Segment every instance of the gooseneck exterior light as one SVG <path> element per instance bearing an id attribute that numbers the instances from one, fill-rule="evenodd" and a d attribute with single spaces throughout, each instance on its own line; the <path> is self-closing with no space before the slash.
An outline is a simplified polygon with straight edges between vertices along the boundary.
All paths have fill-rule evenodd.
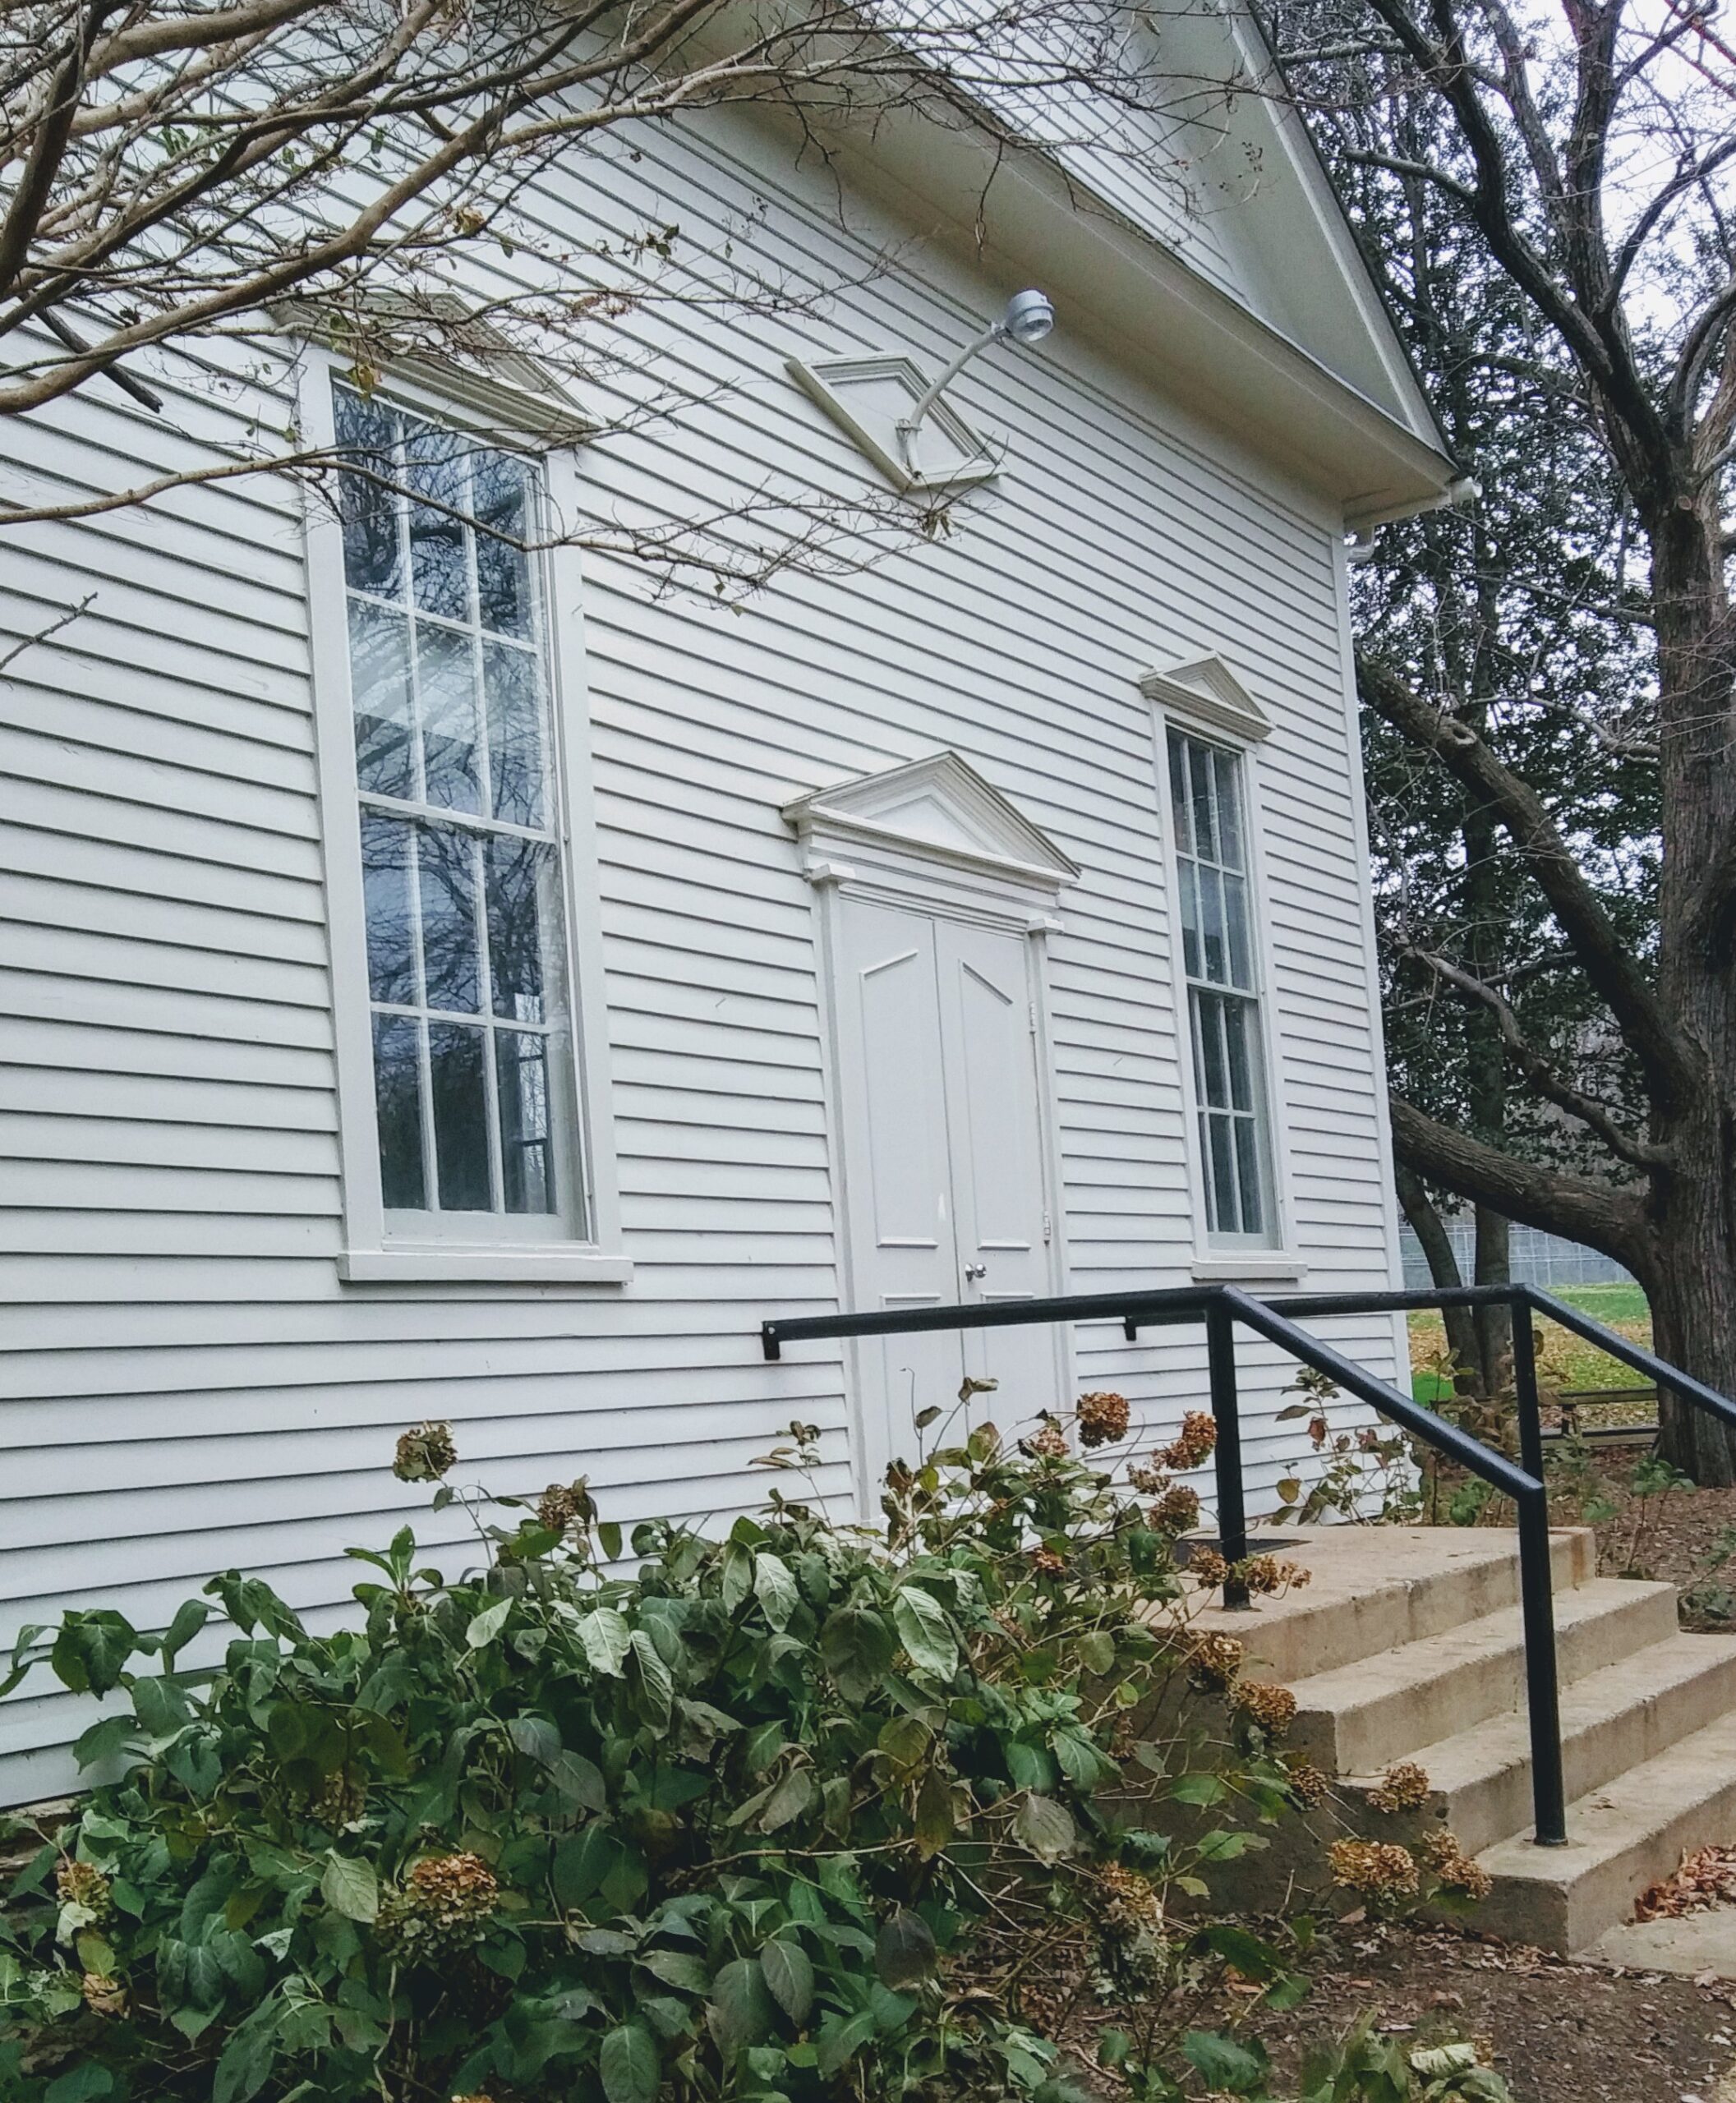
<path id="1" fill-rule="evenodd" d="M 1051 301 L 1041 291 L 1029 289 L 1012 295 L 1002 317 L 965 346 L 919 398 L 908 417 L 900 420 L 897 427 L 905 467 L 914 476 L 917 473 L 916 449 L 920 427 L 950 384 L 976 356 L 997 341 L 1008 340 L 1021 347 L 1032 347 L 1050 334 L 1054 326 L 1054 310 Z"/>

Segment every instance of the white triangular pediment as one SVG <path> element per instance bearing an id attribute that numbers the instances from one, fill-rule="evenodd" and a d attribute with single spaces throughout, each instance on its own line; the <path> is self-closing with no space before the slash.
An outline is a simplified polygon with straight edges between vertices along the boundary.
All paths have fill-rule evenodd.
<path id="1" fill-rule="evenodd" d="M 1168 713 L 1250 743 L 1264 739 L 1273 730 L 1272 720 L 1220 655 L 1211 653 L 1141 674 L 1139 683 L 1143 694 Z"/>
<path id="2" fill-rule="evenodd" d="M 947 750 L 877 775 L 859 777 L 810 792 L 784 807 L 783 814 L 804 840 L 854 840 L 900 847 L 930 858 L 1055 886 L 1078 879 L 1080 868 L 1046 834 L 958 755 Z"/>

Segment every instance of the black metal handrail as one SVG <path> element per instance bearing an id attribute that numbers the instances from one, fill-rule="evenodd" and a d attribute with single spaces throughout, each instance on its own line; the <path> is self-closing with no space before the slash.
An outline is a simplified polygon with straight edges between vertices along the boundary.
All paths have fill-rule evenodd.
<path id="1" fill-rule="evenodd" d="M 767 1320 L 760 1332 L 767 1360 L 779 1360 L 785 1343 L 914 1332 L 1119 1319 L 1130 1341 L 1144 1328 L 1202 1322 L 1206 1333 L 1209 1399 L 1218 1434 L 1214 1457 L 1218 1538 L 1226 1561 L 1236 1565 L 1248 1554 L 1235 1334 L 1239 1323 L 1319 1373 L 1513 1501 L 1517 1512 L 1536 1843 L 1550 1846 L 1566 1844 L 1565 1806 L 1542 1427 L 1531 1323 L 1531 1312 L 1553 1320 L 1729 1424 L 1736 1424 L 1736 1403 L 1554 1297 L 1524 1284 L 1255 1296 L 1236 1286 L 1224 1284 Z M 1295 1318 L 1499 1304 L 1509 1309 L 1520 1459 L 1516 1464 L 1301 1328 Z M 1227 1607 L 1247 1608 L 1247 1587 L 1233 1581 L 1224 1587 Z"/>

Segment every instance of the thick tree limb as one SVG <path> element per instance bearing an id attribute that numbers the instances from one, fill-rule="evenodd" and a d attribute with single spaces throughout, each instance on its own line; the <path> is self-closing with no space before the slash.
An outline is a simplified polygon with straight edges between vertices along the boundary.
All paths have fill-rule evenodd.
<path id="1" fill-rule="evenodd" d="M 1700 1081 L 1697 1062 L 1662 1005 L 1650 981 L 1622 940 L 1535 789 L 1507 768 L 1468 725 L 1438 710 L 1383 665 L 1359 651 L 1356 664 L 1359 688 L 1366 704 L 1415 746 L 1435 756 L 1453 776 L 1487 804 L 1523 857 L 1558 918 L 1591 984 L 1608 1005 L 1625 1040 L 1643 1068 L 1654 1095 L 1664 1104 L 1684 1100 Z"/>
<path id="2" fill-rule="evenodd" d="M 1636 1193 L 1527 1162 L 1451 1129 L 1425 1115 L 1396 1093 L 1389 1098 L 1394 1148 L 1398 1160 L 1410 1169 L 1475 1202 L 1489 1205 L 1511 1219 L 1594 1247 L 1634 1269 L 1648 1237 L 1643 1203 Z"/>

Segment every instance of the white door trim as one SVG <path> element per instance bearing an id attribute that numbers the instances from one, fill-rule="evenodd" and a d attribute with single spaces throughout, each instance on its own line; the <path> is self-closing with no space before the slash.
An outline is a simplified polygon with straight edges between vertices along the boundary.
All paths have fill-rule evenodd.
<path id="1" fill-rule="evenodd" d="M 954 755 L 942 755 L 958 769 L 924 768 L 927 787 L 946 789 L 963 775 L 969 792 L 980 788 L 993 798 L 997 840 L 937 840 L 925 830 L 901 835 L 896 821 L 864 822 L 854 794 L 916 772 L 914 767 L 815 794 L 785 808 L 805 849 L 802 872 L 815 893 L 822 1006 L 822 1059 L 827 1144 L 835 1171 L 832 1199 L 840 1309 L 854 1304 L 861 1270 L 852 1243 L 850 1174 L 841 1104 L 839 965 L 842 901 L 851 897 L 941 920 L 960 921 L 1023 938 L 1040 1131 L 1040 1168 L 1047 1222 L 1046 1290 L 1053 1294 L 1066 1290 L 1067 1252 L 1048 968 L 1048 937 L 1063 928 L 1058 909 L 1061 886 L 1077 879 L 1076 865 Z M 864 1386 L 857 1348 L 850 1346 L 844 1360 L 859 1503 L 864 1517 L 878 1512 L 878 1484 L 867 1479 L 863 1457 L 877 1444 L 865 1420 Z M 1073 1336 L 1065 1327 L 1055 1333 L 1058 1405 L 1066 1402 L 1074 1379 Z M 1019 828 L 1016 852 L 1007 853 L 1006 820 Z M 947 816 L 959 815 L 956 804 L 942 793 Z M 973 795 L 972 818 L 983 808 Z"/>

